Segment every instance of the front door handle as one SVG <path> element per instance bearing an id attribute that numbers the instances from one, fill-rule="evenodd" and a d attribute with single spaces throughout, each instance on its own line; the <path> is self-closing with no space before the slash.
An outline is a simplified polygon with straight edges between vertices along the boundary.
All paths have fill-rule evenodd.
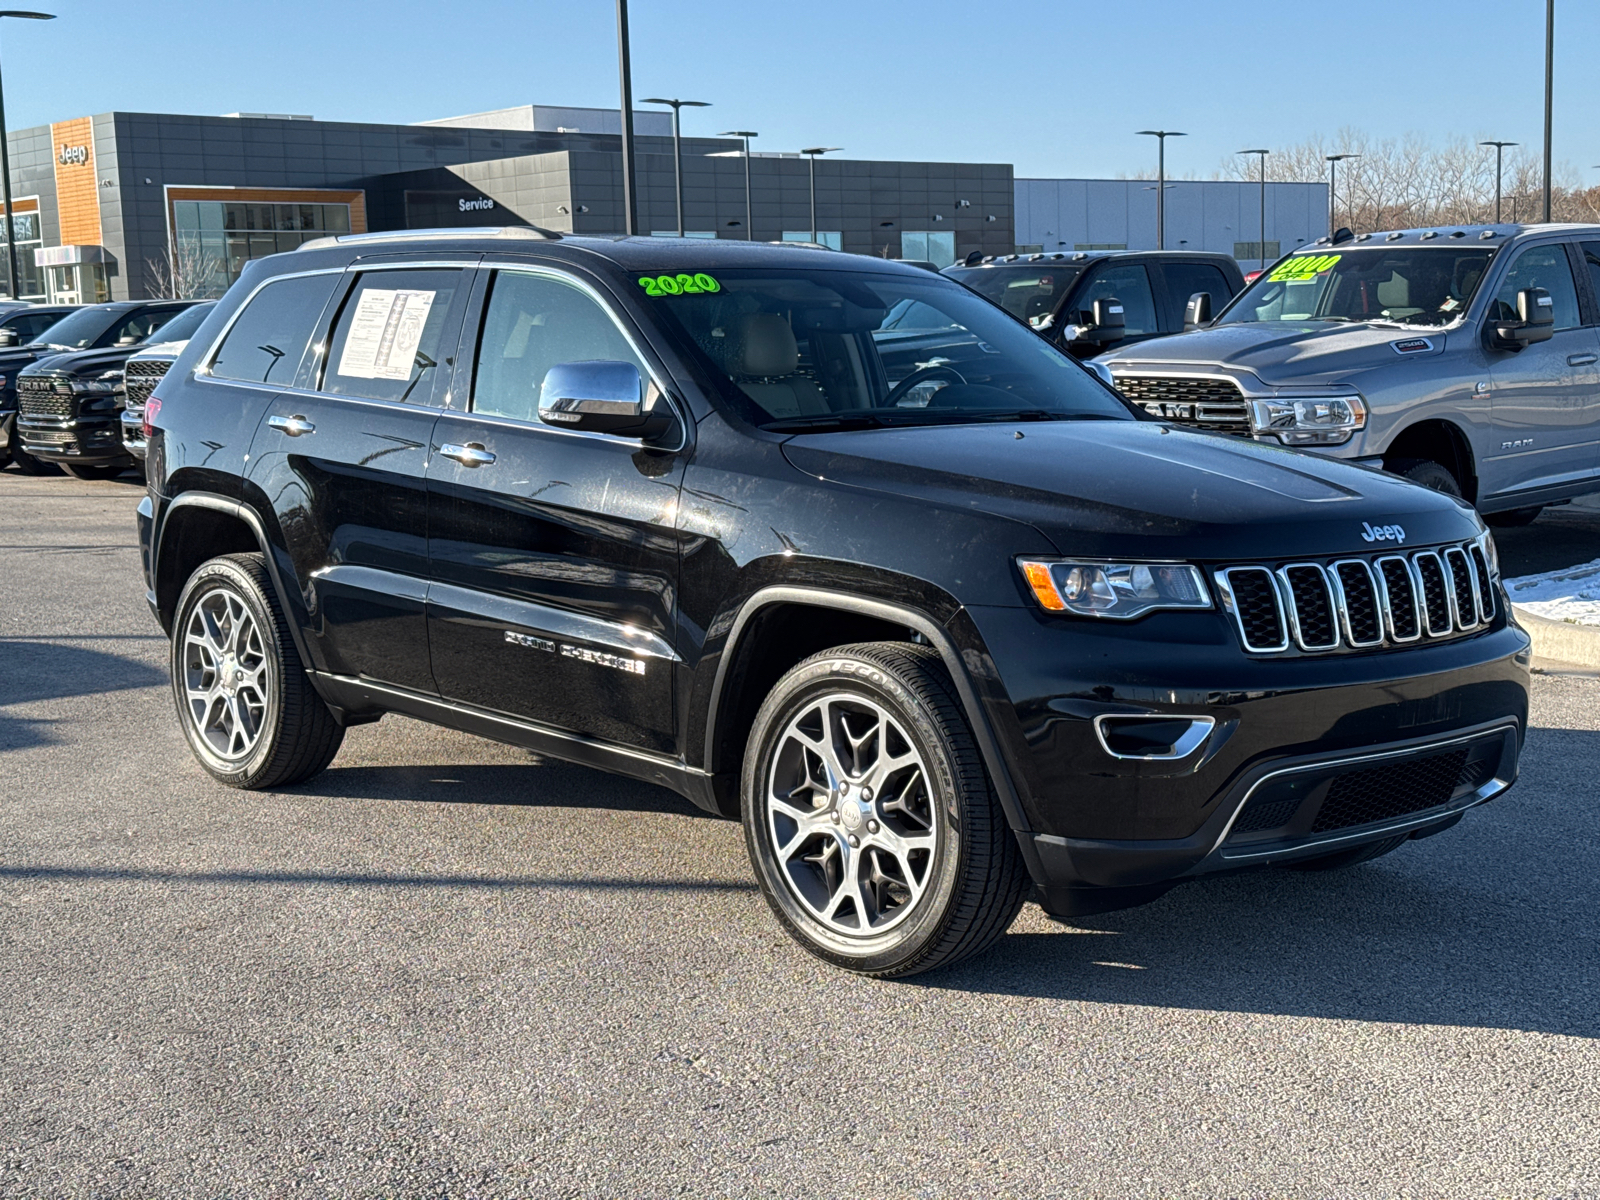
<path id="1" fill-rule="evenodd" d="M 290 436 L 297 437 L 314 431 L 315 425 L 302 415 L 296 415 L 288 417 L 273 416 L 268 419 L 268 426 Z"/>
<path id="2" fill-rule="evenodd" d="M 492 464 L 497 456 L 488 451 L 480 443 L 469 443 L 464 445 L 446 444 L 439 446 L 441 455 L 456 461 L 467 467 L 476 467 Z"/>
<path id="3" fill-rule="evenodd" d="M 1600 359 L 1600 355 L 1592 353 L 1586 354 L 1579 354 L 1568 356 L 1567 361 L 1568 365 L 1573 366 L 1580 366 L 1592 364 Z"/>

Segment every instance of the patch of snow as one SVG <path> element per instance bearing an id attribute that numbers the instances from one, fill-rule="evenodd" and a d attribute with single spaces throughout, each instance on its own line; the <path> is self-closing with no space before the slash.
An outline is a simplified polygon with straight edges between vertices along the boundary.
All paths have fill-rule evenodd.
<path id="1" fill-rule="evenodd" d="M 1555 571 L 1505 580 L 1505 586 L 1512 602 L 1520 608 L 1547 619 L 1600 627 L 1600 558 L 1588 563 Z"/>

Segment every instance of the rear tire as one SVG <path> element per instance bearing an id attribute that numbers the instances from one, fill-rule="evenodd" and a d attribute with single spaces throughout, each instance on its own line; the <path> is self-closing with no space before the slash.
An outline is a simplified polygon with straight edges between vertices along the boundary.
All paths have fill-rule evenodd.
<path id="1" fill-rule="evenodd" d="M 123 464 L 108 464 L 86 465 L 63 463 L 62 468 L 71 476 L 80 480 L 110 480 L 122 475 L 128 468 Z"/>
<path id="2" fill-rule="evenodd" d="M 789 671 L 768 694 L 751 729 L 743 768 L 742 813 L 749 853 L 760 887 L 781 925 L 803 948 L 832 965 L 876 977 L 903 977 L 954 963 L 986 949 L 1009 927 L 1030 891 L 1030 881 L 1016 841 L 1001 810 L 951 680 L 936 652 L 926 646 L 886 642 L 842 646 L 811 657 Z"/>
<path id="3" fill-rule="evenodd" d="M 1485 520 L 1490 526 L 1506 528 L 1524 527 L 1534 522 L 1544 509 L 1543 505 L 1520 508 L 1488 515 Z"/>
<path id="4" fill-rule="evenodd" d="M 310 684 L 261 554 L 237 554 L 208 560 L 190 577 L 179 600 L 171 646 L 171 677 L 181 725 L 195 757 L 211 776 L 229 786 L 250 789 L 294 786 L 315 776 L 334 759 L 345 732 Z"/>
<path id="5" fill-rule="evenodd" d="M 1372 860 L 1392 852 L 1408 840 L 1409 834 L 1402 834 L 1374 842 L 1325 855 L 1281 864 L 1287 869 L 1309 872 L 1337 870 L 1352 867 Z"/>
<path id="6" fill-rule="evenodd" d="M 1421 485 L 1459 499 L 1463 498 L 1461 486 L 1452 473 L 1441 464 L 1432 460 L 1398 460 L 1385 467 L 1389 472 L 1403 477 Z"/>

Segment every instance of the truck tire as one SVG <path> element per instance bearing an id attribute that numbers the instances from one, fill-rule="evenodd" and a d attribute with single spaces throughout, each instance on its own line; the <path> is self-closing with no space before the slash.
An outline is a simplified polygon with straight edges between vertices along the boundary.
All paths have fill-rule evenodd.
<path id="1" fill-rule="evenodd" d="M 21 473 L 31 476 L 39 476 L 58 473 L 55 464 L 29 454 L 18 444 L 14 444 L 11 451 L 11 460 Z"/>
<path id="2" fill-rule="evenodd" d="M 1397 460 L 1386 465 L 1386 469 L 1393 474 L 1399 475 L 1421 485 L 1459 499 L 1464 497 L 1459 483 L 1451 472 L 1441 464 L 1432 460 Z"/>
<path id="3" fill-rule="evenodd" d="M 1397 849 L 1408 839 L 1409 834 L 1402 834 L 1386 839 L 1316 857 L 1280 864 L 1288 869 L 1309 872 L 1343 869 L 1373 860 Z"/>
<path id="4" fill-rule="evenodd" d="M 194 755 L 209 775 L 228 786 L 250 789 L 296 786 L 316 775 L 333 760 L 345 732 L 309 682 L 261 554 L 235 554 L 208 560 L 190 577 L 179 600 L 171 645 L 171 678 L 182 727 Z"/>
<path id="5" fill-rule="evenodd" d="M 987 774 L 954 687 L 937 653 L 927 646 L 881 642 L 841 646 L 813 656 L 785 673 L 762 704 L 749 735 L 742 780 L 742 814 L 748 850 L 761 890 L 784 929 L 809 952 L 836 966 L 875 977 L 903 977 L 957 962 L 989 947 L 1011 924 L 1030 890 L 1030 878 Z"/>

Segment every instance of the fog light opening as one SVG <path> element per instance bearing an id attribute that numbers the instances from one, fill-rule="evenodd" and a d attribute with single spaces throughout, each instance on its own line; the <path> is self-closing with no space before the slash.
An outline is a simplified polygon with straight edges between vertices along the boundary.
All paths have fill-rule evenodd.
<path id="1" fill-rule="evenodd" d="M 1116 759 L 1148 761 L 1172 761 L 1188 757 L 1204 743 L 1215 726 L 1215 718 L 1208 716 L 1125 716 L 1103 715 L 1093 719 L 1098 740 L 1107 754 Z"/>

